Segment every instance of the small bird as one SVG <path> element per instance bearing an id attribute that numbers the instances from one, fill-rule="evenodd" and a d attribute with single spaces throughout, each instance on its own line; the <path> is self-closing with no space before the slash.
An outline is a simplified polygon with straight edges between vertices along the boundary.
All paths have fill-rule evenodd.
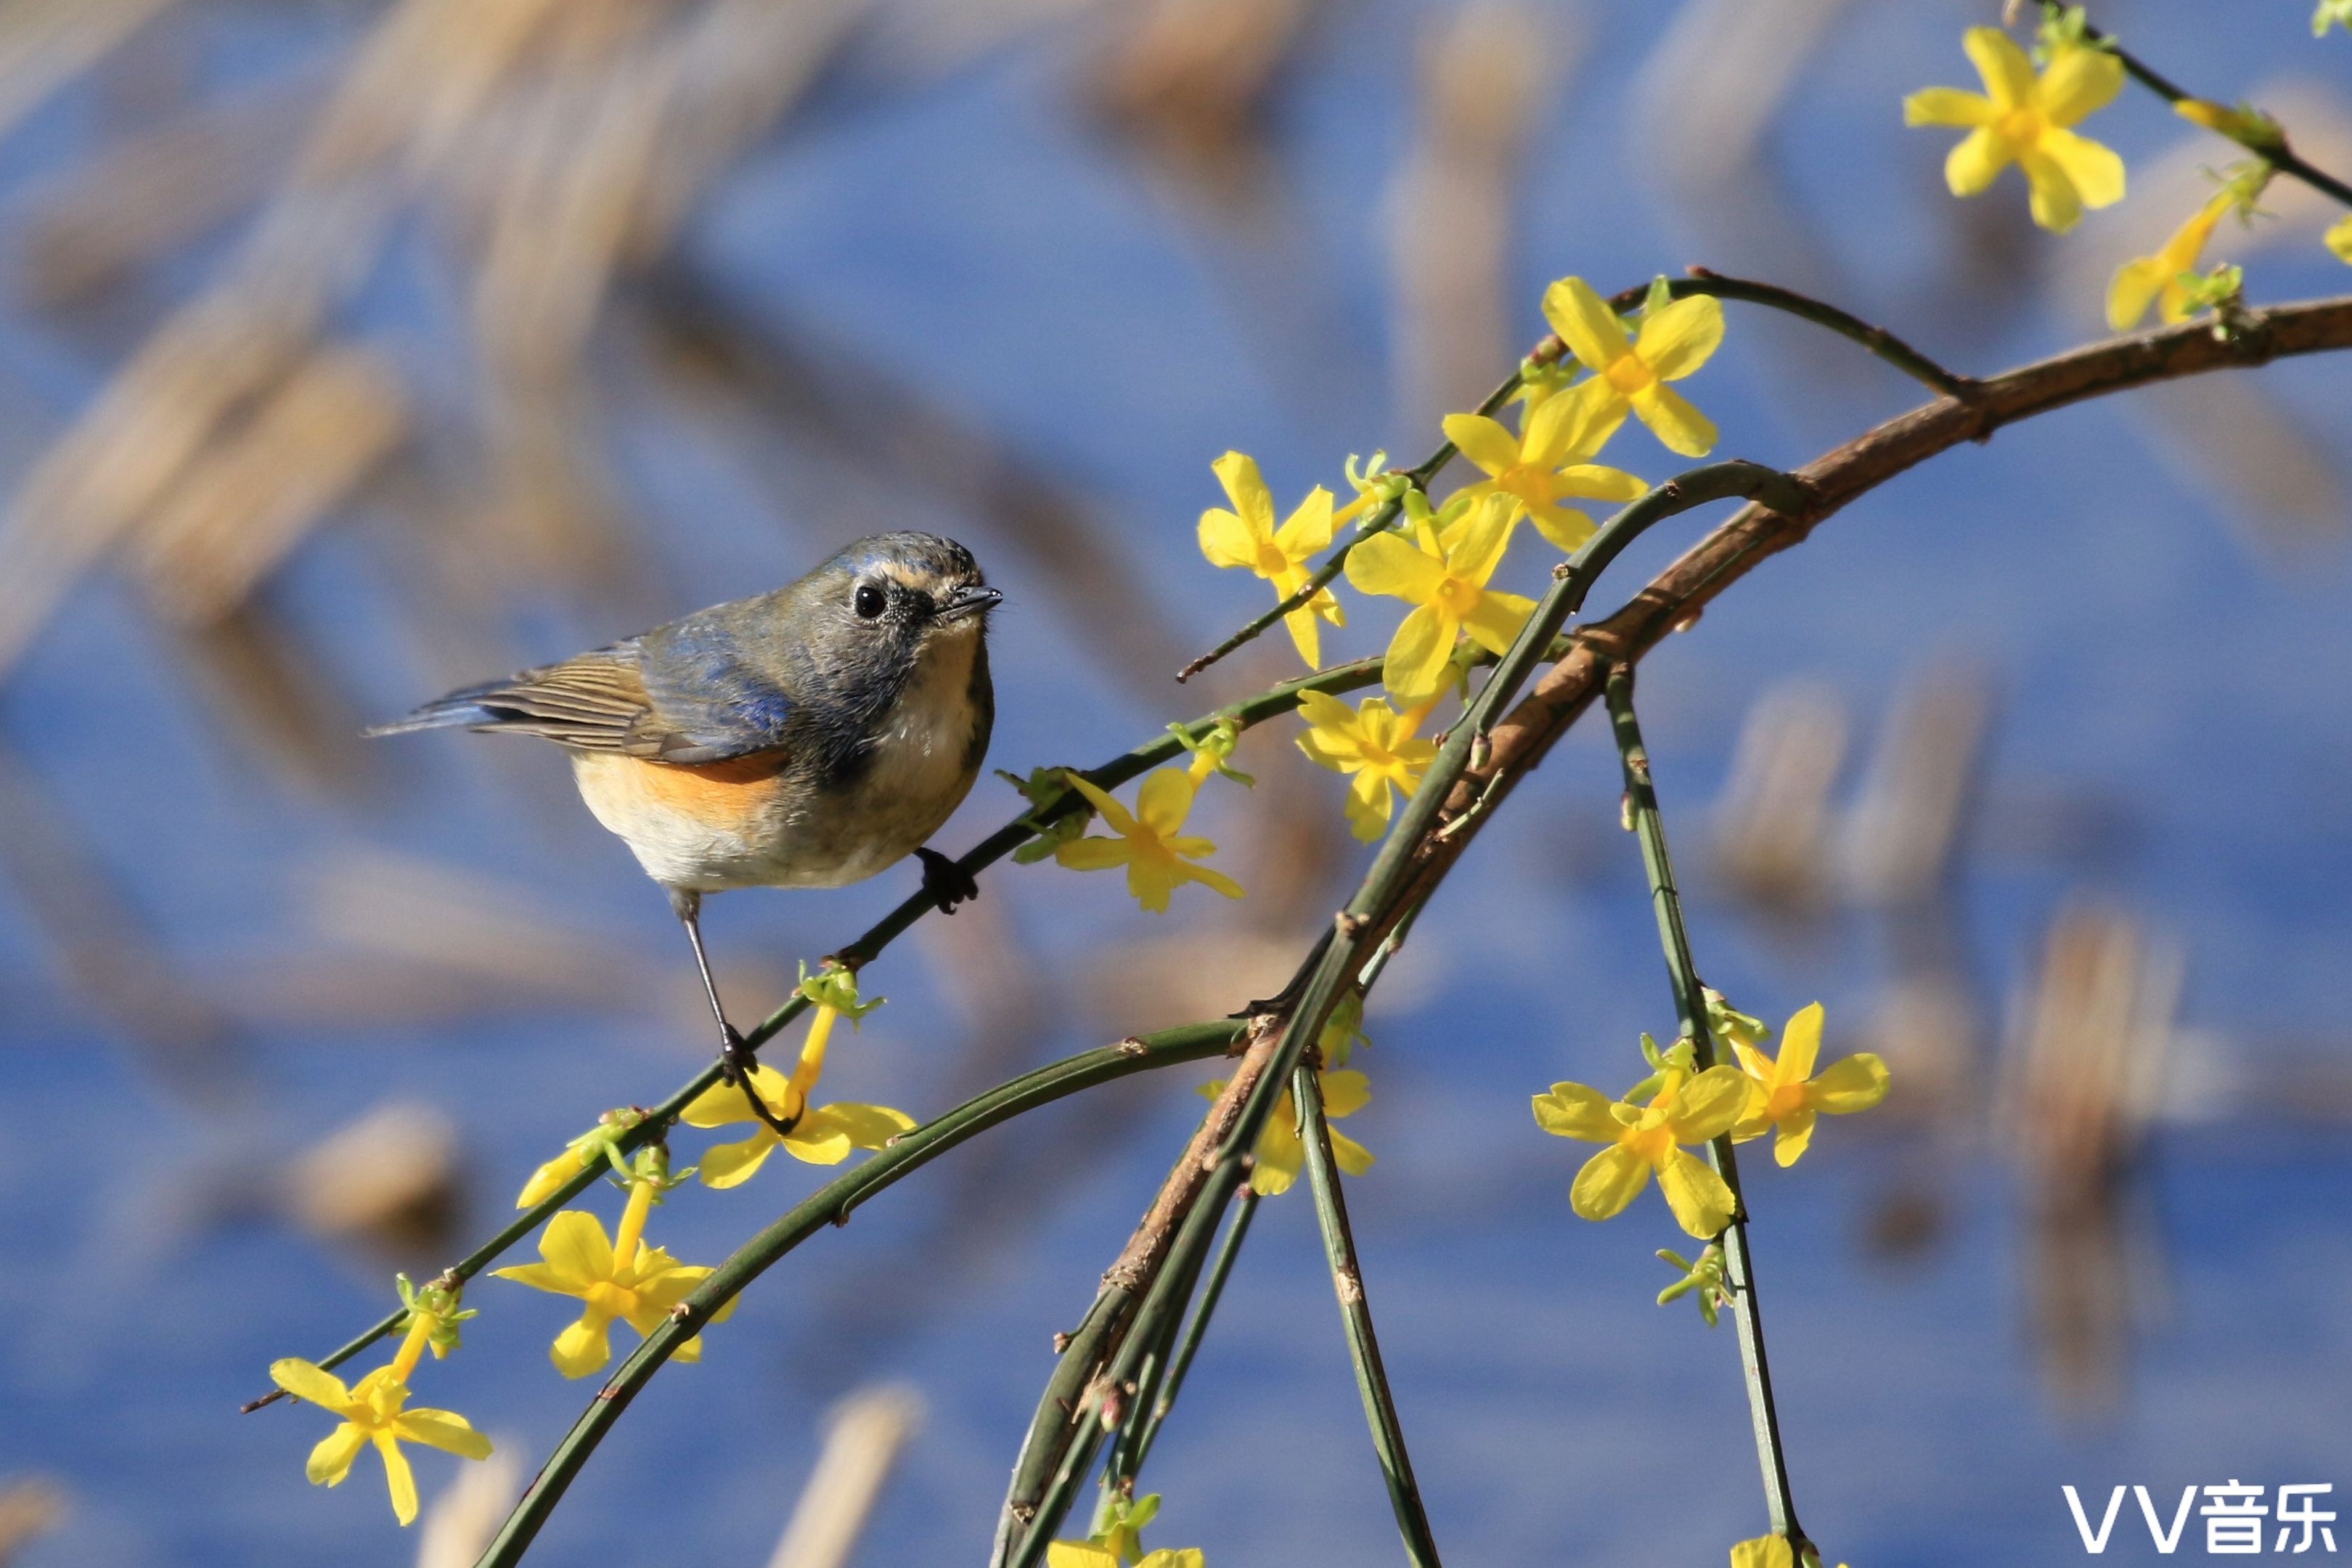
<path id="1" fill-rule="evenodd" d="M 986 752 L 995 710 L 985 644 L 988 612 L 1002 600 L 963 545 L 936 535 L 901 531 L 856 541 L 795 582 L 770 593 L 710 607 L 654 630 L 553 664 L 453 692 L 366 733 L 375 736 L 447 727 L 541 737 L 569 751 L 577 785 L 593 816 L 626 843 L 683 923 L 719 1032 L 730 1079 L 748 1084 L 748 1054 L 716 991 L 698 923 L 703 894 L 748 886 L 834 888 L 866 879 L 912 853 L 923 862 L 925 889 L 945 911 L 979 890 L 955 862 L 924 845 L 968 794 Z M 753 1093 L 752 1105 L 780 1131 L 787 1131 Z"/>

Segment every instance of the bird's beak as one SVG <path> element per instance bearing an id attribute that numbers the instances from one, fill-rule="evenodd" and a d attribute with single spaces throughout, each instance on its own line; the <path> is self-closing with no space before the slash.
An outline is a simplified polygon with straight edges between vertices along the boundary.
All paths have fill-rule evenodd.
<path id="1" fill-rule="evenodd" d="M 944 599 L 938 610 L 936 619 L 952 620 L 984 612 L 1000 603 L 1003 596 L 1001 591 L 986 586 L 971 585 L 958 589 Z"/>

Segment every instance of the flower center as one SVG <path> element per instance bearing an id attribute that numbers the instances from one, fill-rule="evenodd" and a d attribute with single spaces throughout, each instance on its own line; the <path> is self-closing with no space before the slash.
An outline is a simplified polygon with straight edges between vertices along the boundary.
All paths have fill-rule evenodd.
<path id="1" fill-rule="evenodd" d="M 1802 1109 L 1805 1101 L 1805 1086 L 1801 1083 L 1783 1085 L 1774 1089 L 1769 1098 L 1766 1113 L 1769 1119 L 1779 1121 Z"/>
<path id="2" fill-rule="evenodd" d="M 1479 586 L 1450 574 L 1442 580 L 1435 592 L 1434 602 L 1443 612 L 1456 621 L 1466 619 L 1470 612 L 1476 607 L 1483 591 Z"/>
<path id="3" fill-rule="evenodd" d="M 1260 576 L 1272 577 L 1289 569 L 1291 563 L 1287 556 L 1270 539 L 1259 543 L 1256 548 L 1255 570 Z"/>
<path id="4" fill-rule="evenodd" d="M 586 1305 L 616 1319 L 626 1318 L 636 1307 L 636 1296 L 635 1291 L 607 1281 L 601 1281 L 591 1286 L 583 1298 Z"/>
<path id="5" fill-rule="evenodd" d="M 2031 107 L 2021 107 L 2001 117 L 1995 128 L 1997 135 L 2013 144 L 2030 146 L 2037 142 L 2048 125 L 2041 111 Z"/>
<path id="6" fill-rule="evenodd" d="M 1612 362 L 1603 374 L 1610 384 L 1618 391 L 1629 396 L 1653 384 L 1656 379 L 1655 374 L 1638 353 L 1628 352 Z"/>

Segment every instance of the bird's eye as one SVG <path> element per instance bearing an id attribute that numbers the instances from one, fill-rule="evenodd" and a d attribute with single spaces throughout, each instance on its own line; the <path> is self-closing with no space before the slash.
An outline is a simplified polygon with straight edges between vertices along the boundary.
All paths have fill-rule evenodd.
<path id="1" fill-rule="evenodd" d="M 884 611 L 887 602 L 886 595 L 880 587 L 871 583 L 861 583 L 856 589 L 853 599 L 853 608 L 859 617 L 870 620 L 878 617 Z"/>

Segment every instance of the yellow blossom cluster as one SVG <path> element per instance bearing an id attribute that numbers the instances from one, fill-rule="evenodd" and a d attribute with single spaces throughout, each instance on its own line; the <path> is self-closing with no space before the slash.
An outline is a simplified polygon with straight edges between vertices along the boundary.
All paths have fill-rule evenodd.
<path id="1" fill-rule="evenodd" d="M 1582 1167 L 1570 1188 L 1570 1206 L 1580 1217 L 1598 1221 L 1616 1215 L 1639 1196 L 1654 1175 L 1675 1218 L 1691 1236 L 1710 1240 L 1730 1225 L 1738 1205 L 1731 1190 L 1711 1165 L 1689 1151 L 1726 1137 L 1738 1143 L 1774 1133 L 1776 1163 L 1790 1166 L 1806 1151 L 1819 1114 L 1844 1115 L 1872 1108 L 1885 1097 L 1889 1079 L 1881 1058 L 1866 1052 L 1847 1057 L 1814 1073 L 1824 1013 L 1817 1002 L 1790 1018 L 1777 1059 L 1760 1048 L 1768 1032 L 1758 1021 L 1719 1006 L 1712 1010 L 1711 1030 L 1737 1060 L 1697 1069 L 1691 1040 L 1661 1054 L 1643 1037 L 1654 1072 L 1616 1099 L 1582 1084 L 1565 1081 L 1533 1098 L 1534 1119 L 1547 1133 L 1604 1145 Z"/>

